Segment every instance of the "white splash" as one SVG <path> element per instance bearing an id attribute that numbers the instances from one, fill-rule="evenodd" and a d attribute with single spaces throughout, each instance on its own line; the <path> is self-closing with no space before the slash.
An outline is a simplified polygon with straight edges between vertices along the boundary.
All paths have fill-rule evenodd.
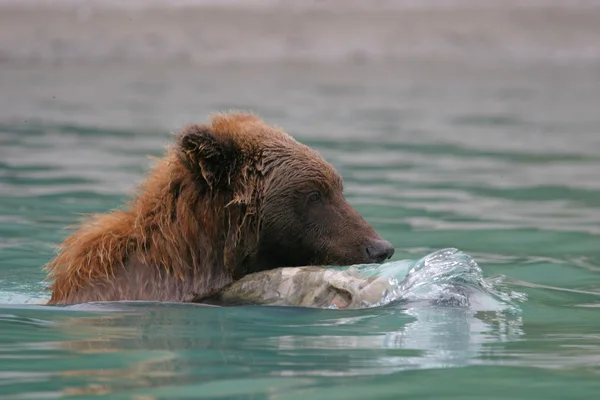
<path id="1" fill-rule="evenodd" d="M 519 311 L 518 303 L 526 300 L 526 295 L 511 290 L 504 285 L 504 277 L 500 276 L 485 279 L 481 269 L 471 256 L 454 248 L 447 248 L 431 253 L 419 260 L 404 260 L 383 264 L 379 266 L 365 266 L 360 272 L 365 276 L 369 275 L 387 276 L 393 289 L 383 293 L 380 302 L 369 306 L 381 306 L 396 302 L 425 303 L 435 306 L 467 307 L 474 311 L 495 311 L 500 310 Z"/>

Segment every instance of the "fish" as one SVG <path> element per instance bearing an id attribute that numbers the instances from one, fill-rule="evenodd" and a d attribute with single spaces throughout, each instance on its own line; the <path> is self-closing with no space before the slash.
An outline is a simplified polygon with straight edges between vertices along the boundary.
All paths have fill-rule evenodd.
<path id="1" fill-rule="evenodd" d="M 385 295 L 396 288 L 393 281 L 386 277 L 370 276 L 365 277 L 361 275 L 360 269 L 353 266 L 342 270 L 318 266 L 307 266 L 303 267 L 286 267 L 262 271 L 247 275 L 215 292 L 191 298 L 193 303 L 199 303 L 222 306 L 259 305 L 305 307 L 318 308 L 351 309 L 365 308 L 377 305 Z"/>

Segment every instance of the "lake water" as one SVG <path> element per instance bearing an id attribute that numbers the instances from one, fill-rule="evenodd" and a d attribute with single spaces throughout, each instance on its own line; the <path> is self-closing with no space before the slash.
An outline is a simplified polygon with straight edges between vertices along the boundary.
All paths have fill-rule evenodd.
<path id="1" fill-rule="evenodd" d="M 598 9 L 583 1 L 570 12 L 521 10 L 514 19 L 489 11 L 442 14 L 416 9 L 381 11 L 361 26 L 358 12 L 334 16 L 338 22 L 327 24 L 307 11 L 263 11 L 246 20 L 233 10 L 237 23 L 222 29 L 227 18 L 219 11 L 200 25 L 225 49 L 203 59 L 191 39 L 173 27 L 174 20 L 192 26 L 195 21 L 170 10 L 157 28 L 156 15 L 108 11 L 98 16 L 86 8 L 75 11 L 0 11 L 0 326 L 0 399 L 94 398 L 163 399 L 183 398 L 322 399 L 404 398 L 459 399 L 596 399 L 600 390 L 600 72 Z M 205 122 L 212 111 L 249 109 L 322 153 L 344 176 L 347 199 L 397 249 L 392 261 L 415 260 L 440 249 L 454 247 L 473 257 L 488 280 L 503 274 L 499 288 L 525 295 L 510 309 L 407 302 L 353 311 L 272 307 L 204 307 L 176 304 L 128 303 L 69 308 L 46 307 L 42 267 L 82 213 L 104 212 L 119 207 L 153 162 L 147 156 L 160 156 L 172 133 L 190 122 Z M 410 21 L 433 17 L 432 32 L 405 25 L 397 30 L 424 38 L 417 46 L 411 38 L 393 41 L 394 18 Z M 137 33 L 145 23 L 162 34 L 152 37 L 157 46 L 140 48 Z M 288 21 L 297 33 L 286 45 L 272 40 Z M 446 17 L 457 23 L 459 35 L 444 43 Z M 262 25 L 275 12 L 284 16 L 271 32 Z M 467 28 L 489 33 L 483 42 L 471 41 Z M 123 14 L 137 23 L 129 31 Z"/>

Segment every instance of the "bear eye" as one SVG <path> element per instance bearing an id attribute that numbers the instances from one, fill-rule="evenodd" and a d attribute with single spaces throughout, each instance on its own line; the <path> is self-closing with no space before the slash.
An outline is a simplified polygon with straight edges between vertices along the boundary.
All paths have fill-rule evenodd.
<path id="1" fill-rule="evenodd" d="M 320 192 L 316 191 L 312 191 L 308 196 L 308 201 L 309 203 L 313 203 L 320 202 L 321 200 L 321 196 Z"/>

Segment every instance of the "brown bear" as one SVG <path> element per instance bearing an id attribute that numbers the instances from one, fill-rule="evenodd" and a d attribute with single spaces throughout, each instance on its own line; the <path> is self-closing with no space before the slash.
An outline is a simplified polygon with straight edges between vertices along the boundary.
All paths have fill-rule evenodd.
<path id="1" fill-rule="evenodd" d="M 56 257 L 46 267 L 52 293 L 49 304 L 67 304 L 96 301 L 135 300 L 162 301 L 188 301 L 197 296 L 213 292 L 249 273 L 280 267 L 311 265 L 344 265 L 381 262 L 393 255 L 394 249 L 390 243 L 382 239 L 343 197 L 342 177 L 317 152 L 298 142 L 281 130 L 269 126 L 254 115 L 241 113 L 215 114 L 209 125 L 190 125 L 178 134 L 175 143 L 153 169 L 127 209 L 93 217 L 63 242 Z"/>

